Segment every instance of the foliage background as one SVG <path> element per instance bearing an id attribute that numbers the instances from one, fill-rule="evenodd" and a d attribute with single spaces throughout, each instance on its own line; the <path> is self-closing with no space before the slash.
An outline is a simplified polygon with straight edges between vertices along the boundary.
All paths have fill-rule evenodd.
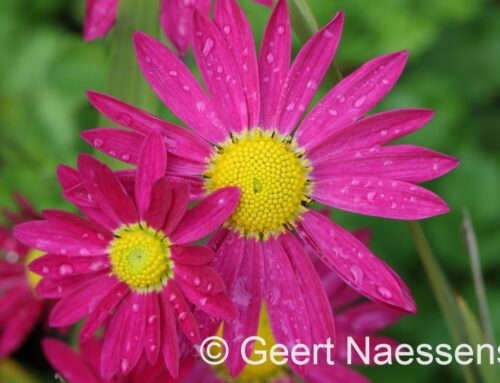
<path id="1" fill-rule="evenodd" d="M 345 30 L 336 59 L 343 73 L 347 74 L 368 59 L 387 52 L 403 49 L 410 50 L 409 64 L 399 83 L 378 108 L 423 107 L 436 109 L 437 115 L 430 124 L 404 141 L 429 147 L 460 158 L 462 164 L 454 172 L 428 185 L 448 202 L 452 210 L 450 214 L 426 221 L 423 225 L 438 258 L 458 294 L 463 295 L 477 313 L 468 257 L 460 231 L 463 207 L 469 207 L 477 233 L 495 332 L 500 335 L 500 141 L 500 2 L 492 0 L 308 0 L 321 26 L 340 8 L 346 12 Z M 103 123 L 85 99 L 85 89 L 106 91 L 110 66 L 110 38 L 87 44 L 82 41 L 81 30 L 84 2 L 60 0 L 1 0 L 0 6 L 0 204 L 11 206 L 11 193 L 15 190 L 22 191 L 38 208 L 69 207 L 61 198 L 55 176 L 55 167 L 60 163 L 75 165 L 77 153 L 91 150 L 79 137 L 79 132 Z M 333 217 L 349 228 L 370 227 L 374 233 L 372 248 L 402 276 L 416 296 L 420 314 L 404 319 L 387 333 L 402 341 L 412 344 L 450 342 L 450 337 L 415 250 L 405 223 L 357 216 L 335 211 Z M 435 365 L 427 367 L 413 365 L 363 369 L 376 382 L 400 381 L 402 376 L 406 382 L 463 381 L 458 366 L 442 367 Z M 38 376 L 52 376 L 39 353 L 36 337 L 15 356 L 27 370 Z M 241 0 L 259 41 L 270 11 L 245 0 Z M 153 110 L 167 118 L 173 117 L 159 104 Z M 301 46 L 297 38 L 294 42 L 294 53 Z M 192 56 L 187 56 L 187 62 L 193 64 Z"/>

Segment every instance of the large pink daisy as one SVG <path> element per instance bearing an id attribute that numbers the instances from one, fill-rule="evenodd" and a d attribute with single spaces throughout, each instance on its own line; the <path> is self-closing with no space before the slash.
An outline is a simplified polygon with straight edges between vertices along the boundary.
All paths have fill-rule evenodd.
<path id="1" fill-rule="evenodd" d="M 223 188 L 203 200 L 193 209 L 187 210 L 189 199 L 189 186 L 181 183 L 171 186 L 165 175 L 167 160 L 164 142 L 159 133 L 153 132 L 144 141 L 140 150 L 132 197 L 114 173 L 107 167 L 88 155 L 81 155 L 77 161 L 87 200 L 91 200 L 95 205 L 85 210 L 91 220 L 67 212 L 52 210 L 43 212 L 45 220 L 34 221 L 15 226 L 15 236 L 25 244 L 48 253 L 31 264 L 29 269 L 43 276 L 36 290 L 44 297 L 60 299 L 51 312 L 50 324 L 55 327 L 71 325 L 84 317 L 88 317 L 80 333 L 82 341 L 88 340 L 102 324 L 106 324 L 101 363 L 102 374 L 106 379 L 120 372 L 126 374 L 134 368 L 143 353 L 152 364 L 156 364 L 160 351 L 170 373 L 175 376 L 178 370 L 178 346 L 176 322 L 188 340 L 196 343 L 200 341 L 198 325 L 192 314 L 191 303 L 207 314 L 223 319 L 234 318 L 238 313 L 226 293 L 223 281 L 209 264 L 214 253 L 205 247 L 190 245 L 222 224 L 232 213 L 239 200 L 240 192 L 236 187 Z"/>
<path id="2" fill-rule="evenodd" d="M 161 11 L 160 16 L 161 26 L 166 36 L 182 56 L 185 53 L 191 43 L 192 35 L 191 36 L 193 13 L 196 10 L 207 16 L 210 14 L 212 0 L 160 0 Z M 114 24 L 117 16 L 119 0 L 86 0 L 86 7 L 83 33 L 85 41 L 91 41 L 106 35 Z M 273 0 L 253 0 L 253 1 L 270 7 L 273 3 Z"/>
<path id="3" fill-rule="evenodd" d="M 180 59 L 161 43 L 142 33 L 135 34 L 135 47 L 140 66 L 147 80 L 164 103 L 190 130 L 173 125 L 104 94 L 89 92 L 90 101 L 101 113 L 128 130 L 96 129 L 84 133 L 83 137 L 98 149 L 132 164 L 137 163 L 137 149 L 149 131 L 158 131 L 163 135 L 169 155 L 167 171 L 170 175 L 190 179 L 198 192 L 213 192 L 222 187 L 235 186 L 241 190 L 241 199 L 236 210 L 209 242 L 216 253 L 213 264 L 221 273 L 242 315 L 225 325 L 224 335 L 233 351 L 228 358 L 228 369 L 235 377 L 245 365 L 238 352 L 242 339 L 256 332 L 262 299 L 266 301 L 275 338 L 281 344 L 322 342 L 333 335 L 333 321 L 327 298 L 304 247 L 308 247 L 346 283 L 371 300 L 408 312 L 416 312 L 415 304 L 407 288 L 398 276 L 350 233 L 309 207 L 312 201 L 356 213 L 395 219 L 417 220 L 445 213 L 449 210 L 442 198 L 415 184 L 438 178 L 458 165 L 455 159 L 425 148 L 408 145 L 385 146 L 391 141 L 419 129 L 432 118 L 432 111 L 420 109 L 394 110 L 364 117 L 394 86 L 407 60 L 407 51 L 387 54 L 369 61 L 340 82 L 306 115 L 307 109 L 332 60 L 339 42 L 343 23 L 343 13 L 339 14 L 307 42 L 290 66 L 291 32 L 286 0 L 279 1 L 269 21 L 258 57 L 255 52 L 252 33 L 245 17 L 235 0 L 219 0 L 216 5 L 214 22 L 195 12 L 193 24 L 193 45 L 195 57 L 206 87 L 207 93 Z M 205 323 L 207 334 L 219 325 Z"/>
<path id="4" fill-rule="evenodd" d="M 40 319 L 44 306 L 42 298 L 35 293 L 34 289 L 39 280 L 38 276 L 28 270 L 27 264 L 42 254 L 29 248 L 14 238 L 12 230 L 13 225 L 39 218 L 38 214 L 23 196 L 16 194 L 15 199 L 19 208 L 19 213 L 6 209 L 1 212 L 9 224 L 0 226 L 0 358 L 15 352 L 22 344 Z"/>

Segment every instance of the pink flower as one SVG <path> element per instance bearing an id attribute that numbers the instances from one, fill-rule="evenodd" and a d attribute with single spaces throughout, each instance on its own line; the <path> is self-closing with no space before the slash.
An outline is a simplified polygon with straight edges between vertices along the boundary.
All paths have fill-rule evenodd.
<path id="1" fill-rule="evenodd" d="M 185 54 L 191 42 L 192 36 L 191 36 L 193 13 L 196 10 L 207 16 L 210 14 L 211 6 L 211 0 L 160 0 L 160 5 L 161 9 L 160 16 L 161 26 L 166 36 L 172 43 L 175 47 L 180 55 Z M 105 36 L 110 30 L 114 24 L 117 16 L 119 0 L 86 0 L 86 7 L 84 25 L 84 37 L 85 41 L 90 41 Z M 274 2 L 271 0 L 252 0 L 255 2 L 271 7 Z"/>
<path id="2" fill-rule="evenodd" d="M 138 363 L 127 376 L 120 374 L 111 379 L 103 379 L 100 374 L 100 360 L 102 352 L 102 342 L 100 339 L 92 338 L 88 341 L 79 345 L 79 353 L 64 343 L 58 340 L 47 338 L 42 341 L 42 345 L 45 355 L 52 366 L 65 379 L 71 383 L 139 383 L 172 382 L 172 379 L 162 363 L 151 365 L 145 358 L 141 359 Z M 180 378 L 185 374 L 181 367 Z M 186 363 L 186 368 L 190 366 Z"/>
<path id="3" fill-rule="evenodd" d="M 167 160 L 164 143 L 159 133 L 154 132 L 148 135 L 141 146 L 133 191 L 129 190 L 109 168 L 88 155 L 81 155 L 77 163 L 85 191 L 82 209 L 90 219 L 62 211 L 50 210 L 43 213 L 45 220 L 34 221 L 15 226 L 15 236 L 25 244 L 49 253 L 31 264 L 30 269 L 43 277 L 37 287 L 38 293 L 44 297 L 60 299 L 50 314 L 50 324 L 54 327 L 68 326 L 88 316 L 80 334 L 81 341 L 88 340 L 101 325 L 105 324 L 101 367 L 102 377 L 109 378 L 120 372 L 126 374 L 134 368 L 144 353 L 151 364 L 156 364 L 161 350 L 165 364 L 174 377 L 178 371 L 178 345 L 176 323 L 191 342 L 201 342 L 198 325 L 191 311 L 191 303 L 207 314 L 223 319 L 234 318 L 238 313 L 226 293 L 223 281 L 209 264 L 214 254 L 206 247 L 189 245 L 205 236 L 223 223 L 232 213 L 239 200 L 240 191 L 233 187 L 220 189 L 202 201 L 193 209 L 187 210 L 189 199 L 189 186 L 182 183 L 171 185 L 165 175 Z"/>
<path id="4" fill-rule="evenodd" d="M 3 214 L 10 225 L 0 227 L 0 251 L 2 256 L 0 260 L 0 357 L 4 357 L 16 351 L 23 343 L 40 319 L 44 307 L 43 300 L 33 291 L 38 280 L 38 276 L 30 272 L 26 265 L 40 254 L 14 239 L 11 225 L 38 218 L 38 215 L 25 198 L 19 194 L 15 194 L 15 198 L 19 208 L 19 213 L 4 209 Z"/>
<path id="5" fill-rule="evenodd" d="M 397 219 L 416 220 L 446 213 L 449 209 L 441 198 L 416 184 L 436 178 L 452 170 L 458 164 L 455 159 L 428 149 L 409 145 L 385 146 L 391 141 L 417 130 L 430 120 L 433 112 L 421 109 L 400 109 L 364 117 L 394 86 L 407 60 L 407 52 L 387 54 L 371 60 L 340 82 L 309 113 L 305 113 L 334 56 L 342 31 L 343 13 L 339 14 L 307 42 L 290 67 L 291 33 L 286 1 L 279 1 L 269 21 L 258 57 L 255 53 L 252 33 L 245 17 L 235 0 L 221 0 L 217 3 L 214 22 L 195 12 L 193 27 L 194 54 L 208 93 L 203 88 L 180 59 L 161 43 L 142 33 L 135 34 L 135 48 L 144 76 L 165 104 L 190 130 L 168 123 L 104 94 L 89 92 L 90 101 L 104 116 L 130 130 L 96 129 L 84 133 L 83 137 L 97 148 L 133 164 L 137 163 L 137 148 L 149 131 L 160 131 L 170 154 L 167 169 L 169 175 L 190 178 L 200 194 L 228 186 L 240 187 L 242 195 L 236 210 L 208 243 L 216 253 L 213 264 L 221 273 L 241 314 L 238 319 L 225 323 L 224 334 L 232 351 L 239 350 L 243 338 L 255 334 L 262 300 L 266 301 L 276 341 L 291 346 L 299 340 L 303 343 L 321 343 L 335 331 L 327 298 L 305 248 L 313 252 L 348 285 L 370 299 L 407 312 L 416 312 L 415 303 L 403 281 L 361 242 L 334 222 L 308 207 L 315 200 L 329 206 L 361 214 Z M 238 352 L 234 351 L 228 357 L 229 372 L 236 377 L 245 364 Z M 219 328 L 216 322 L 203 324 L 207 335 Z M 299 374 L 304 372 L 301 367 L 293 366 Z"/>

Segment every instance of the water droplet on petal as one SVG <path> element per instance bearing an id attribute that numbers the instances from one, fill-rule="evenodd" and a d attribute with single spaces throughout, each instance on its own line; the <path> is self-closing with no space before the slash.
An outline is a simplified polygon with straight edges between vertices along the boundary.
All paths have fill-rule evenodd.
<path id="1" fill-rule="evenodd" d="M 61 276 L 68 275 L 73 273 L 74 269 L 71 265 L 67 264 L 61 264 L 59 268 L 59 273 Z"/>
<path id="2" fill-rule="evenodd" d="M 48 274 L 50 270 L 47 266 L 44 266 L 42 269 L 42 273 L 44 274 Z"/>
<path id="3" fill-rule="evenodd" d="M 378 286 L 380 287 L 377 287 L 377 291 L 381 296 L 383 298 L 388 300 L 392 298 L 392 293 L 386 288 L 382 286 Z"/>
<path id="4" fill-rule="evenodd" d="M 104 143 L 102 139 L 94 139 L 93 144 L 96 148 L 98 148 L 102 147 Z"/>
<path id="5" fill-rule="evenodd" d="M 204 306 L 207 302 L 208 298 L 206 297 L 204 297 L 200 299 L 199 302 L 201 305 L 202 306 Z"/>
<path id="6" fill-rule="evenodd" d="M 124 358 L 123 358 L 121 362 L 121 368 L 122 372 L 126 372 L 128 368 L 129 364 L 129 363 L 128 359 Z"/>
<path id="7" fill-rule="evenodd" d="M 229 26 L 227 25 L 223 27 L 223 30 L 225 34 L 229 34 L 231 30 Z"/>
<path id="8" fill-rule="evenodd" d="M 345 102 L 345 96 L 342 94 L 338 94 L 337 97 L 338 102 L 341 103 Z"/>
<path id="9" fill-rule="evenodd" d="M 200 286 L 201 284 L 201 279 L 198 277 L 196 277 L 193 282 L 194 282 L 195 287 L 196 286 Z"/>
<path id="10" fill-rule="evenodd" d="M 355 101 L 354 106 L 354 107 L 359 108 L 364 104 L 367 98 L 364 94 L 363 96 L 361 96 Z"/>
<path id="11" fill-rule="evenodd" d="M 132 305 L 132 311 L 134 312 L 138 312 L 140 307 L 139 308 L 139 304 L 135 303 Z"/>
<path id="12" fill-rule="evenodd" d="M 210 52 L 213 47 L 214 43 L 212 39 L 209 36 L 205 41 L 202 52 L 204 56 L 207 56 Z"/>
<path id="13" fill-rule="evenodd" d="M 125 161 L 129 161 L 130 159 L 130 155 L 128 154 L 123 154 L 121 157 L 122 160 Z"/>
<path id="14" fill-rule="evenodd" d="M 81 248 L 79 252 L 80 255 L 85 256 L 90 254 L 88 249 L 86 248 Z M 62 250 L 61 251 L 62 253 Z"/>
<path id="15" fill-rule="evenodd" d="M 274 59 L 274 55 L 270 53 L 266 56 L 266 60 L 268 64 L 269 64 L 273 63 Z"/>
<path id="16" fill-rule="evenodd" d="M 186 320 L 187 314 L 186 312 L 183 312 L 179 314 L 178 319 L 180 321 L 184 320 L 185 318 Z"/>
<path id="17" fill-rule="evenodd" d="M 133 120 L 132 117 L 127 114 L 123 113 L 122 113 L 118 116 L 117 121 L 120 125 L 122 125 L 128 127 L 132 124 Z"/>
<path id="18" fill-rule="evenodd" d="M 285 27 L 281 25 L 279 27 L 278 25 L 277 31 L 278 35 L 284 35 L 285 31 Z"/>

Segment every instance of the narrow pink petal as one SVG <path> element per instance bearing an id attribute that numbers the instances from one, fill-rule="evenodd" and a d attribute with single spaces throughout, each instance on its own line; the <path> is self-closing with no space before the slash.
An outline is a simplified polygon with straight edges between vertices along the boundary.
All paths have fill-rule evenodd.
<path id="1" fill-rule="evenodd" d="M 69 255 L 96 256 L 107 254 L 107 249 L 108 241 L 104 240 L 100 240 L 95 236 L 86 238 L 76 233 L 71 231 L 63 224 L 59 222 L 43 221 L 33 221 L 18 225 L 14 229 L 14 234 L 17 239 L 30 247 L 54 254 Z"/>
<path id="2" fill-rule="evenodd" d="M 168 151 L 179 156 L 202 162 L 208 157 L 212 149 L 210 145 L 200 137 L 192 132 L 184 128 L 162 120 L 146 112 L 110 96 L 100 93 L 88 91 L 87 95 L 90 101 L 97 110 L 109 119 L 115 123 L 134 130 L 145 136 L 151 132 L 157 130 L 165 137 L 165 142 Z M 100 141 L 88 142 L 95 147 L 99 148 Z"/>
<path id="3" fill-rule="evenodd" d="M 2 323 L 8 322 L 13 314 L 24 306 L 29 304 L 34 300 L 33 295 L 28 286 L 27 287 L 25 279 L 22 286 L 11 288 L 2 291 L 0 310 L 0 328 Z"/>
<path id="4" fill-rule="evenodd" d="M 227 230 L 228 229 L 221 229 L 214 234 L 208 242 L 207 245 L 215 250 L 215 254 L 212 265 L 219 273 L 223 279 L 229 291 L 231 291 L 237 280 L 237 276 L 240 268 L 243 257 L 245 253 L 248 242 L 243 238 L 239 238 L 238 234 Z M 215 238 L 221 234 L 227 234 L 221 238 L 219 243 L 218 238 Z"/>
<path id="5" fill-rule="evenodd" d="M 116 278 L 105 275 L 87 284 L 59 301 L 53 308 L 50 315 L 49 322 L 52 327 L 64 327 L 73 324 L 84 317 L 91 313 L 94 309 L 116 284 Z"/>
<path id="6" fill-rule="evenodd" d="M 111 318 L 109 325 L 106 329 L 103 339 L 103 343 L 101 357 L 101 376 L 105 379 L 109 379 L 115 375 L 120 371 L 122 354 L 121 349 L 124 333 L 124 328 L 128 319 L 131 296 L 133 294 L 130 294 L 122 300 L 116 311 Z"/>
<path id="7" fill-rule="evenodd" d="M 355 290 L 372 300 L 409 312 L 416 312 L 415 304 L 411 296 L 408 296 L 408 291 L 401 288 L 402 283 L 384 262 L 379 259 L 357 239 L 350 233 L 317 212 L 309 211 L 304 217 L 303 221 L 298 225 L 297 232 L 304 240 L 316 249 L 318 255 L 327 266 L 338 273 L 339 277 Z"/>
<path id="8" fill-rule="evenodd" d="M 226 292 L 222 292 L 215 295 L 205 292 L 177 278 L 175 280 L 188 300 L 194 304 L 198 308 L 211 316 L 222 319 L 227 320 L 236 318 L 238 314 L 238 311 Z"/>
<path id="9" fill-rule="evenodd" d="M 49 209 L 42 211 L 42 215 L 50 222 L 57 223 L 64 225 L 68 231 L 70 231 L 90 241 L 97 241 L 102 243 L 106 243 L 114 238 L 112 233 L 104 227 L 80 216 L 72 213 L 61 210 Z"/>
<path id="10" fill-rule="evenodd" d="M 318 363 L 317 365 L 311 366 L 306 377 L 306 381 L 309 383 L 323 383 L 329 381 L 337 383 L 372 383 L 369 379 L 365 377 L 355 370 L 345 366 L 338 362 L 334 365 L 330 365 L 326 363 Z"/>
<path id="11" fill-rule="evenodd" d="M 219 118 L 211 101 L 207 96 L 196 79 L 182 61 L 166 47 L 156 40 L 142 33 L 135 33 L 134 38 L 136 53 L 141 68 L 148 82 L 167 107 L 192 129 L 208 141 L 214 143 L 224 142 L 228 137 L 228 131 Z"/>
<path id="12" fill-rule="evenodd" d="M 383 145 L 396 139 L 407 135 L 423 127 L 433 116 L 433 111 L 422 109 L 399 109 L 372 115 L 364 118 L 354 123 L 334 132 L 327 139 L 317 146 L 308 151 L 307 157 L 314 163 L 329 155 L 335 155 L 339 153 L 350 152 L 360 149 L 373 147 Z"/>
<path id="13" fill-rule="evenodd" d="M 189 186 L 189 190 L 187 192 L 189 196 L 190 201 L 198 201 L 206 196 L 206 192 L 204 182 L 201 177 L 191 176 L 185 176 L 167 175 L 167 177 L 171 186 L 182 184 L 186 184 Z"/>
<path id="14" fill-rule="evenodd" d="M 274 6 L 273 5 L 273 0 L 252 0 L 256 3 L 260 4 L 270 7 Z"/>
<path id="15" fill-rule="evenodd" d="M 117 281 L 114 286 L 110 288 L 106 296 L 99 302 L 88 316 L 88 317 L 81 329 L 79 338 L 81 342 L 87 342 L 94 334 L 104 322 L 112 313 L 114 309 L 127 295 L 129 291 L 128 286 L 124 283 Z"/>
<path id="16" fill-rule="evenodd" d="M 167 159 L 165 148 L 161 135 L 157 132 L 151 132 L 146 138 L 141 147 L 137 167 L 135 185 L 135 201 L 141 218 L 144 218 L 151 201 L 151 194 L 154 183 L 165 175 Z"/>
<path id="17" fill-rule="evenodd" d="M 212 267 L 204 265 L 202 266 L 189 266 L 180 264 L 176 264 L 174 268 L 174 274 L 176 279 L 180 280 L 194 288 L 199 289 L 201 293 L 204 293 L 213 295 L 225 291 L 226 287 L 219 275 Z"/>
<path id="18" fill-rule="evenodd" d="M 197 266 L 206 265 L 210 263 L 214 257 L 214 252 L 208 248 L 204 246 L 171 246 L 171 257 L 174 262 L 180 264 L 184 265 Z"/>
<path id="19" fill-rule="evenodd" d="M 203 200 L 195 207 L 187 212 L 184 217 L 170 237 L 173 243 L 181 245 L 194 242 L 204 237 L 221 225 L 230 217 L 239 202 L 240 196 L 239 188 L 233 187 L 227 187 L 216 191 Z"/>
<path id="20" fill-rule="evenodd" d="M 161 0 L 161 25 L 164 32 L 169 41 L 174 45 L 180 55 L 183 56 L 191 43 L 192 37 L 192 21 L 195 8 L 208 17 L 210 12 L 211 4 L 211 0 L 196 0 L 192 1 L 178 0 Z"/>
<path id="21" fill-rule="evenodd" d="M 85 154 L 81 154 L 78 159 L 78 165 L 84 186 L 91 195 L 93 200 L 108 216 L 114 220 L 118 227 L 122 224 L 130 224 L 138 222 L 138 217 L 136 208 L 132 200 L 116 176 L 106 165 L 102 164 L 90 156 Z"/>
<path id="22" fill-rule="evenodd" d="M 273 12 L 266 28 L 262 42 L 258 59 L 261 100 L 260 126 L 265 129 L 271 129 L 276 127 L 277 119 L 277 111 L 279 99 L 283 84 L 287 75 L 290 64 L 291 48 L 291 31 L 290 22 L 286 0 L 280 0 Z"/>
<path id="23" fill-rule="evenodd" d="M 317 180 L 333 177 L 354 176 L 374 177 L 416 183 L 425 182 L 439 177 L 449 172 L 458 165 L 458 161 L 453 158 L 426 148 L 409 145 L 396 145 L 384 147 L 374 147 L 336 155 L 330 155 L 315 163 L 311 176 Z"/>
<path id="24" fill-rule="evenodd" d="M 361 117 L 365 114 L 387 94 L 397 81 L 405 65 L 408 53 L 404 51 L 381 56 L 368 62 L 344 79 L 327 94 L 309 114 L 298 129 L 295 137 L 301 147 L 309 150 L 322 142 L 331 134 L 342 129 Z"/>
<path id="25" fill-rule="evenodd" d="M 79 341 L 79 349 L 81 357 L 86 363 L 93 372 L 97 375 L 99 375 L 100 365 L 100 358 L 102 350 L 102 340 L 94 337 L 83 343 Z"/>
<path id="26" fill-rule="evenodd" d="M 162 299 L 168 300 L 175 310 L 180 328 L 186 337 L 195 344 L 201 344 L 201 338 L 198 324 L 191 310 L 182 293 L 174 281 L 169 281 L 169 282 L 161 294 Z"/>
<path id="27" fill-rule="evenodd" d="M 83 31 L 84 40 L 88 42 L 104 36 L 107 34 L 115 22 L 117 16 L 119 1 L 117 0 L 86 0 L 86 7 Z"/>
<path id="28" fill-rule="evenodd" d="M 65 165 L 59 165 L 57 168 L 57 174 L 58 180 L 61 186 L 64 190 L 70 189 L 81 183 L 80 175 L 77 170 Z"/>
<path id="29" fill-rule="evenodd" d="M 179 223 L 183 218 L 187 210 L 190 198 L 189 185 L 184 183 L 179 183 L 171 188 L 172 193 L 171 196 L 172 199 L 169 211 L 168 212 L 163 229 L 165 235 L 169 236 L 175 228 L 176 229 Z"/>
<path id="30" fill-rule="evenodd" d="M 75 275 L 91 273 L 109 268 L 110 264 L 109 257 L 105 256 L 88 257 L 68 256 L 62 255 L 48 254 L 37 259 L 29 264 L 29 268 L 31 271 L 43 276 L 47 276 L 52 278 L 65 277 L 71 275 Z"/>
<path id="31" fill-rule="evenodd" d="M 322 284 L 310 258 L 296 238 L 290 232 L 278 237 L 283 248 L 288 255 L 295 272 L 295 276 L 302 292 L 306 305 L 307 310 L 312 327 L 312 339 L 315 344 L 324 344 L 329 338 L 335 344 L 335 336 L 334 323 L 331 309 L 328 298 Z"/>
<path id="32" fill-rule="evenodd" d="M 126 375 L 137 365 L 144 349 L 144 340 L 146 325 L 146 319 L 145 315 L 146 301 L 145 294 L 130 293 L 129 310 L 129 314 L 123 328 L 123 332 L 121 342 L 121 358 L 120 369 L 122 374 Z"/>
<path id="33" fill-rule="evenodd" d="M 167 215 L 172 203 L 172 190 L 166 177 L 162 177 L 155 182 L 152 188 L 149 205 L 143 216 L 144 219 L 150 227 L 160 230 L 163 228 Z"/>
<path id="34" fill-rule="evenodd" d="M 206 162 L 201 162 L 195 161 L 174 155 L 175 154 L 169 154 L 167 172 L 171 174 L 176 174 L 182 176 L 198 176 L 202 174 L 206 171 Z"/>
<path id="35" fill-rule="evenodd" d="M 248 128 L 258 127 L 260 110 L 259 82 L 257 60 L 253 35 L 245 15 L 239 5 L 235 0 L 218 0 L 215 4 L 215 22 L 219 28 L 225 41 L 235 60 L 245 96 L 248 113 Z"/>
<path id="36" fill-rule="evenodd" d="M 363 244 L 368 245 L 372 238 L 372 231 L 369 229 L 360 229 L 352 232 L 355 237 L 360 240 Z"/>
<path id="37" fill-rule="evenodd" d="M 336 208 L 366 215 L 405 220 L 414 220 L 427 218 L 446 213 L 450 210 L 444 201 L 437 195 L 423 188 L 410 183 L 373 177 L 356 177 L 346 176 L 344 177 L 334 177 L 323 179 L 315 183 L 313 198 L 317 201 Z"/>
<path id="38" fill-rule="evenodd" d="M 130 164 L 136 164 L 138 159 L 140 147 L 145 138 L 142 134 L 136 132 L 113 128 L 98 128 L 96 129 L 88 130 L 81 133 L 81 137 L 90 144 L 102 152 L 107 154 L 114 158 Z"/>
<path id="39" fill-rule="evenodd" d="M 239 131 L 248 126 L 248 111 L 243 87 L 235 60 L 229 46 L 215 24 L 204 16 L 195 11 L 193 25 L 193 49 L 195 57 L 206 87 L 213 102 L 223 123 L 232 130 Z"/>
<path id="40" fill-rule="evenodd" d="M 145 310 L 147 321 L 145 332 L 144 350 L 148 361 L 153 365 L 157 363 L 160 350 L 161 338 L 161 317 L 159 301 L 159 294 L 146 294 L 146 305 Z"/>
<path id="41" fill-rule="evenodd" d="M 162 336 L 162 352 L 165 364 L 169 373 L 174 378 L 178 377 L 179 365 L 179 350 L 177 336 L 176 324 L 173 307 L 171 305 L 168 300 L 163 299 L 161 300 L 162 326 L 161 330 Z"/>
<path id="42" fill-rule="evenodd" d="M 45 355 L 52 367 L 68 381 L 74 383 L 99 383 L 100 381 L 96 377 L 89 366 L 85 363 L 84 359 L 80 356 L 70 347 L 64 343 L 58 340 L 48 338 L 42 339 L 42 347 Z"/>
<path id="43" fill-rule="evenodd" d="M 29 303 L 21 307 L 12 314 L 2 329 L 0 336 L 0 357 L 5 357 L 13 352 L 21 346 L 37 323 L 41 315 L 43 307 L 43 301 L 36 299 L 32 299 Z"/>
<path id="44" fill-rule="evenodd" d="M 270 322 L 273 335 L 277 343 L 283 344 L 290 349 L 295 345 L 299 343 L 310 345 L 312 340 L 311 337 L 311 324 L 309 320 L 309 314 L 291 263 L 286 253 L 278 240 L 274 239 L 268 239 L 263 245 L 266 277 L 264 283 L 264 295 L 269 315 Z M 299 376 L 304 374 L 305 370 L 305 366 L 297 366 L 289 364 Z"/>
<path id="45" fill-rule="evenodd" d="M 344 15 L 340 11 L 330 22 L 310 39 L 299 52 L 284 82 L 280 96 L 278 107 L 276 112 L 278 116 L 277 127 L 279 132 L 284 135 L 290 134 L 294 129 L 308 107 L 333 59 L 340 40 L 343 24 Z"/>
<path id="46" fill-rule="evenodd" d="M 245 253 L 241 265 L 239 276 L 230 293 L 233 301 L 240 312 L 240 317 L 224 323 L 224 338 L 228 343 L 229 353 L 226 365 L 231 376 L 235 377 L 238 376 L 246 365 L 241 354 L 242 344 L 245 339 L 251 336 L 255 336 L 258 331 L 263 292 L 262 280 L 264 275 L 261 244 L 253 240 L 249 240 L 246 245 Z M 244 351 L 246 355 L 252 355 L 253 344 L 249 343 L 247 347 Z"/>
<path id="47" fill-rule="evenodd" d="M 45 277 L 40 280 L 36 287 L 36 292 L 41 296 L 47 298 L 58 298 L 65 297 L 77 291 L 81 288 L 90 283 L 92 283 L 109 273 L 105 270 L 87 274 L 71 276 L 63 278 L 55 278 Z"/>
<path id="48" fill-rule="evenodd" d="M 347 333 L 353 332 L 368 335 L 385 329 L 393 324 L 403 317 L 403 313 L 381 305 L 371 302 L 368 302 L 356 305 L 341 313 L 336 315 L 337 323 L 339 327 L 343 327 Z"/>

